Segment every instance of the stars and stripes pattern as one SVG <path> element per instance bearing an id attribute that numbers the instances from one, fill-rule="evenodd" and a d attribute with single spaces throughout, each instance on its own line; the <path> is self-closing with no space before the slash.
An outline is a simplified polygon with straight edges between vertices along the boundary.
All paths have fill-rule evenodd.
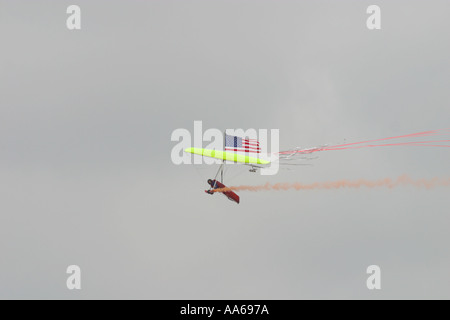
<path id="1" fill-rule="evenodd" d="M 226 135 L 225 138 L 225 151 L 243 152 L 260 153 L 261 151 L 259 142 L 255 139 L 246 139 L 235 136 Z"/>

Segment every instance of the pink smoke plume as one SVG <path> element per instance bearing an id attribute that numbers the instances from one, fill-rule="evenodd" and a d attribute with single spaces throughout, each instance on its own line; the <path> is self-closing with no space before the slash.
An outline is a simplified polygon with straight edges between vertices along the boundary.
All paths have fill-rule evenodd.
<path id="1" fill-rule="evenodd" d="M 450 178 L 413 179 L 406 175 L 403 175 L 395 179 L 387 178 L 379 180 L 370 180 L 362 179 L 350 181 L 351 180 L 342 180 L 326 182 L 319 182 L 307 184 L 301 183 L 277 183 L 273 184 L 267 183 L 263 185 L 258 185 L 254 186 L 248 185 L 235 186 L 213 190 L 216 192 L 225 192 L 230 190 L 235 191 L 249 191 L 254 192 L 265 191 L 310 190 L 339 189 L 357 189 L 362 187 L 371 188 L 378 188 L 382 187 L 391 189 L 402 186 L 411 186 L 419 188 L 430 189 L 438 187 L 446 187 L 450 186 Z"/>

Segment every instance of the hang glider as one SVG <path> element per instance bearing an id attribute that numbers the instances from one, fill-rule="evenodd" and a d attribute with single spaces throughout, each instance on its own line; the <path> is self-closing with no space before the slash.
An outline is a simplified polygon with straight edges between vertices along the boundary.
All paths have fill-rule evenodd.
<path id="1" fill-rule="evenodd" d="M 193 154 L 220 160 L 222 161 L 214 179 L 208 179 L 207 181 L 211 189 L 204 191 L 211 195 L 217 193 L 221 193 L 227 197 L 230 200 L 239 204 L 240 202 L 240 197 L 234 192 L 228 188 L 223 184 L 224 176 L 224 167 L 227 162 L 247 165 L 251 166 L 250 172 L 256 172 L 257 169 L 270 165 L 271 161 L 254 156 L 249 156 L 248 153 L 253 153 L 260 154 L 261 149 L 257 140 L 247 139 L 225 134 L 224 139 L 224 151 L 201 148 L 188 148 L 183 151 Z M 217 178 L 220 172 L 220 182 Z M 246 154 L 239 154 L 239 152 L 243 152 Z"/>
<path id="2" fill-rule="evenodd" d="M 298 149 L 282 153 L 277 154 L 275 160 L 269 155 L 266 155 L 266 159 L 261 158 L 261 150 L 258 140 L 243 138 L 224 134 L 224 150 L 216 150 L 201 148 L 185 148 L 185 152 L 201 156 L 220 160 L 221 164 L 214 179 L 207 179 L 210 189 L 204 191 L 211 195 L 217 193 L 221 193 L 226 196 L 230 200 L 240 204 L 240 199 L 238 195 L 223 184 L 224 178 L 224 166 L 228 163 L 233 163 L 246 165 L 251 167 L 249 171 L 253 172 L 271 165 L 272 161 L 280 161 L 284 161 L 283 165 L 303 165 L 296 163 L 292 163 L 292 160 L 306 160 L 306 158 L 298 156 Z M 307 153 L 312 153 L 314 149 L 309 149 Z M 220 172 L 220 182 L 217 178 Z"/>

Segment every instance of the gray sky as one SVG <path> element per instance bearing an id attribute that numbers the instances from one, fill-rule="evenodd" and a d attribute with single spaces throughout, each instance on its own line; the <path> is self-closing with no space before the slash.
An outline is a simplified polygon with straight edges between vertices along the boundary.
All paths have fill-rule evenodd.
<path id="1" fill-rule="evenodd" d="M 282 148 L 379 138 L 448 127 L 450 91 L 449 1 L 376 1 L 382 11 L 382 31 L 369 31 L 366 27 L 368 1 L 75 1 L 82 9 L 82 31 L 66 30 L 66 8 L 74 1 L 0 1 L 0 179 L 0 298 L 298 299 L 307 298 L 450 298 L 449 205 L 448 188 L 425 190 L 410 188 L 312 191 L 273 193 L 242 193 L 239 207 L 220 196 L 205 196 L 206 180 L 216 173 L 214 167 L 173 166 L 170 157 L 172 131 L 178 128 L 193 129 L 193 120 L 202 120 L 205 128 L 279 128 Z M 450 154 L 446 148 L 374 148 L 322 153 L 313 166 L 284 171 L 273 177 L 263 177 L 245 172 L 231 180 L 230 184 L 256 184 L 268 182 L 311 182 L 347 179 L 396 177 L 405 173 L 415 178 L 449 177 Z M 77 263 L 82 268 L 82 291 L 66 290 L 66 266 Z M 382 268 L 382 291 L 373 292 L 366 289 L 366 268 L 373 263 Z"/>

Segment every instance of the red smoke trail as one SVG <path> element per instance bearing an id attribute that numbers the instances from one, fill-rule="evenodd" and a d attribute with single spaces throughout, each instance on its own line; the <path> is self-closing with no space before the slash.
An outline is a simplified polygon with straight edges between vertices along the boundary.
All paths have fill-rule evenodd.
<path id="1" fill-rule="evenodd" d="M 320 151 L 342 150 L 351 149 L 357 149 L 371 147 L 392 146 L 422 146 L 443 147 L 450 147 L 450 145 L 432 145 L 428 143 L 446 142 L 450 142 L 450 140 L 438 140 L 436 141 L 429 141 L 411 142 L 397 143 L 389 144 L 367 145 L 360 146 L 342 147 L 337 148 L 335 147 L 331 147 L 320 149 Z"/>
<path id="2" fill-rule="evenodd" d="M 358 144 L 369 143 L 394 139 L 407 138 L 419 137 L 433 135 L 438 134 L 438 131 L 425 131 L 427 132 L 423 132 L 410 134 L 385 138 L 380 139 L 372 140 L 365 141 L 352 143 L 339 145 L 333 146 L 334 147 L 340 147 L 353 145 Z"/>
<path id="3" fill-rule="evenodd" d="M 378 142 L 396 139 L 417 138 L 448 134 L 450 131 L 450 129 L 443 129 L 441 130 L 435 130 L 416 133 L 404 135 L 385 138 L 344 144 L 337 145 L 326 147 L 321 148 L 289 151 L 280 152 L 281 155 L 285 154 L 290 155 L 294 154 L 311 153 L 321 151 L 343 150 L 350 149 L 355 149 L 371 147 L 388 146 L 418 146 L 441 147 L 450 147 L 450 145 L 431 144 L 431 143 L 444 142 L 450 142 L 450 140 L 419 141 L 407 142 L 390 143 L 376 144 L 367 144 L 370 143 Z"/>
<path id="4" fill-rule="evenodd" d="M 444 179 L 440 178 L 424 179 L 417 179 L 415 180 L 406 175 L 402 175 L 396 179 L 387 178 L 379 180 L 370 180 L 362 179 L 351 181 L 347 180 L 343 180 L 327 182 L 318 182 L 309 184 L 297 183 L 279 183 L 273 184 L 267 183 L 263 185 L 252 186 L 248 185 L 235 186 L 226 188 L 217 189 L 213 192 L 240 191 L 250 191 L 254 192 L 265 191 L 311 190 L 338 189 L 358 189 L 362 187 L 371 188 L 377 188 L 382 187 L 391 189 L 401 186 L 413 186 L 419 188 L 431 189 L 438 187 L 446 187 L 450 186 L 450 178 Z"/>

